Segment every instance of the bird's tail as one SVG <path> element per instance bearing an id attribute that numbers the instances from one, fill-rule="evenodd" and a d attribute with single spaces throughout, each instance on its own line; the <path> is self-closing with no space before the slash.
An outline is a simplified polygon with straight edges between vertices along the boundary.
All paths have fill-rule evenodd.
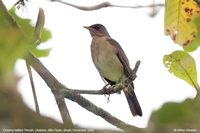
<path id="1" fill-rule="evenodd" d="M 128 91 L 124 90 L 125 95 L 129 105 L 131 112 L 133 116 L 138 116 L 136 115 L 141 116 L 142 116 L 142 111 L 139 103 L 136 96 L 134 91 L 134 87 L 132 83 L 128 89 Z"/>

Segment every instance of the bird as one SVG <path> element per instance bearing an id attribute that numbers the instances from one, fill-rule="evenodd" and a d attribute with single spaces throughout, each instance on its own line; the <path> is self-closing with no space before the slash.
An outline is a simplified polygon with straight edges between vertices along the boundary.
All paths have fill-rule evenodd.
<path id="1" fill-rule="evenodd" d="M 127 79 L 131 74 L 131 69 L 129 63 L 129 61 L 123 50 L 118 42 L 113 39 L 112 39 L 107 30 L 102 24 L 94 24 L 90 26 L 82 26 L 85 28 L 89 31 L 92 38 L 91 47 L 91 52 L 92 60 L 99 73 L 103 80 L 107 83 L 112 86 L 122 82 L 122 81 Z M 142 116 L 142 111 L 134 90 L 134 86 L 133 82 L 127 87 L 122 89 L 125 95 L 131 112 L 133 116 Z"/>

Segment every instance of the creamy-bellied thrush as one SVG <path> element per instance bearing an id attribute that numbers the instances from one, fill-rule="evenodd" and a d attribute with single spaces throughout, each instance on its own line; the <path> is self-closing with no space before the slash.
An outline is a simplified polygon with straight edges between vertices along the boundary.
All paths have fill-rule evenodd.
<path id="1" fill-rule="evenodd" d="M 84 26 L 84 28 L 88 29 L 92 37 L 91 50 L 92 59 L 96 68 L 103 79 L 112 86 L 122 82 L 126 80 L 131 74 L 131 70 L 128 59 L 118 42 L 111 38 L 108 32 L 105 27 L 101 24 L 93 24 L 95 25 L 88 26 Z M 134 86 L 132 82 L 128 87 L 123 88 L 123 91 L 126 97 L 131 111 L 133 116 L 138 116 L 136 115 L 142 116 L 142 111 L 134 91 Z"/>

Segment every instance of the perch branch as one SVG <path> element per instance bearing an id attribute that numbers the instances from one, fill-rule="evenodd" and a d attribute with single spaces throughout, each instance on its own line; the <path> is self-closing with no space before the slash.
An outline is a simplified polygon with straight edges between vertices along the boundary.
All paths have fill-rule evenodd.
<path id="1" fill-rule="evenodd" d="M 85 90 L 73 89 L 74 92 L 78 94 L 91 94 L 98 95 L 111 94 L 119 92 L 124 88 L 135 80 L 137 76 L 136 74 L 140 64 L 140 61 L 138 60 L 135 65 L 135 67 L 132 71 L 130 76 L 129 79 L 126 80 L 125 83 L 121 83 L 111 86 L 110 85 L 107 89 L 107 85 L 101 89 L 99 90 Z"/>
<path id="2" fill-rule="evenodd" d="M 98 107 L 86 99 L 82 96 L 78 94 L 72 89 L 70 89 L 66 87 L 57 80 L 47 69 L 40 61 L 40 60 L 35 57 L 30 53 L 29 53 L 27 61 L 35 70 L 41 77 L 51 89 L 54 94 L 57 95 L 58 98 L 62 98 L 64 95 L 64 97 L 73 101 L 77 103 L 84 108 L 89 111 L 99 116 L 100 116 L 109 123 L 116 126 L 116 127 L 126 131 L 130 130 L 137 131 L 138 131 L 139 133 L 140 129 L 134 126 L 128 124 L 118 119 L 107 112 L 99 107 Z"/>
<path id="3" fill-rule="evenodd" d="M 76 93 L 72 90 L 67 90 L 63 88 L 60 92 L 61 93 L 68 99 L 69 99 L 77 103 L 84 108 L 89 111 L 101 117 L 108 122 L 113 125 L 116 126 L 116 127 L 128 132 L 128 131 L 139 132 L 137 133 L 141 132 L 141 129 L 136 127 L 132 125 L 130 125 L 122 121 L 111 115 L 111 114 L 99 107 L 98 107 L 82 96 Z"/>

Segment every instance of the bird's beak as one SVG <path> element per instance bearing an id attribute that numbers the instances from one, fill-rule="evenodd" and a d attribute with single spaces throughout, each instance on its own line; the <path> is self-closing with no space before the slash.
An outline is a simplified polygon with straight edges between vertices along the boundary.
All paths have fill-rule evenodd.
<path id="1" fill-rule="evenodd" d="M 82 26 L 85 28 L 89 30 L 91 30 L 90 26 Z"/>

